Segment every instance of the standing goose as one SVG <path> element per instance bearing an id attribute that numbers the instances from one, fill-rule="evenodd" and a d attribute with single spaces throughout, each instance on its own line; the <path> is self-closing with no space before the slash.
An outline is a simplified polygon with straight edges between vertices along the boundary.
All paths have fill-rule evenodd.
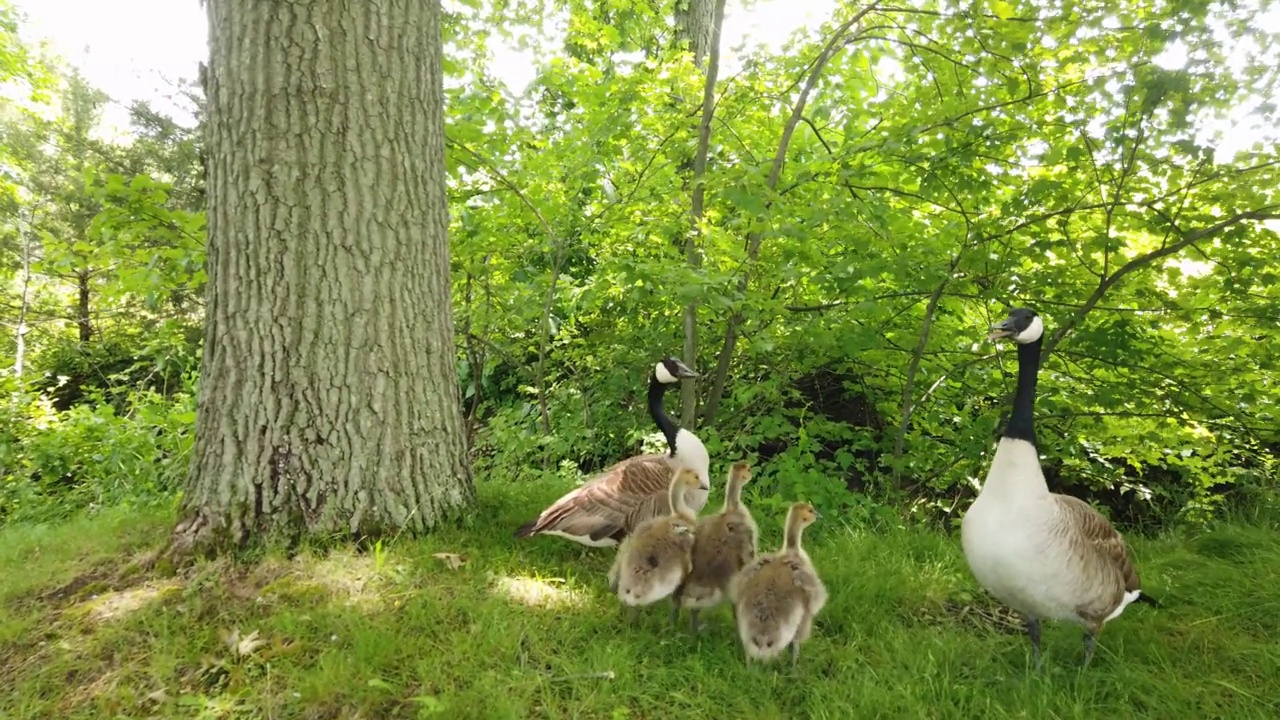
<path id="1" fill-rule="evenodd" d="M 792 668 L 796 665 L 800 644 L 810 637 L 814 618 L 824 607 L 829 594 L 801 543 L 802 531 L 821 516 L 808 503 L 794 503 L 789 509 L 784 528 L 784 543 L 779 551 L 757 557 L 731 580 L 727 593 L 734 605 L 739 634 L 749 664 L 752 660 L 770 661 L 790 646 Z"/>
<path id="2" fill-rule="evenodd" d="M 1158 607 L 1158 602 L 1142 593 L 1139 576 L 1123 539 L 1105 517 L 1079 498 L 1049 492 L 1040 464 L 1033 425 L 1033 411 L 1044 326 L 1040 317 L 1031 309 L 1017 308 L 1002 322 L 992 327 L 989 340 L 1010 339 L 1018 345 L 1018 377 L 1012 412 L 979 495 L 962 519 L 962 547 L 976 580 L 997 599 L 1022 614 L 1032 645 L 1034 667 L 1040 668 L 1040 618 L 1073 622 L 1084 627 L 1084 667 L 1092 660 L 1096 637 L 1105 623 L 1119 616 L 1128 604 L 1138 600 Z"/>
<path id="3" fill-rule="evenodd" d="M 694 378 L 698 375 L 678 360 L 668 357 L 656 363 L 649 383 L 648 404 L 651 416 L 667 440 L 668 452 L 643 454 L 618 462 L 554 502 L 537 517 L 516 529 L 515 536 L 521 538 L 541 534 L 559 536 L 590 547 L 615 547 L 635 526 L 646 519 L 665 515 L 670 510 L 666 496 L 675 471 L 685 467 L 697 473 L 699 485 L 685 493 L 685 502 L 696 513 L 705 506 L 710 490 L 709 457 L 705 446 L 695 434 L 678 426 L 665 412 L 663 404 L 664 391 L 684 378 Z"/>
<path id="4" fill-rule="evenodd" d="M 690 609 L 690 624 L 692 632 L 697 632 L 699 611 L 717 606 L 724 601 L 728 586 L 733 577 L 755 558 L 758 550 L 758 528 L 749 510 L 741 502 L 741 489 L 751 478 L 751 467 L 745 462 L 732 463 L 728 474 L 723 508 L 717 513 L 699 518 L 693 548 L 693 567 L 688 577 L 674 596 L 679 607 Z"/>

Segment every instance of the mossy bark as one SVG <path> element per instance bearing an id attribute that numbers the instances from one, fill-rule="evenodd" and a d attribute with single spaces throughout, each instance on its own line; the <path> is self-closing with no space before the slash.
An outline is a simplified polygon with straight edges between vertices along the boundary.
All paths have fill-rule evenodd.
<path id="1" fill-rule="evenodd" d="M 239 544 L 264 533 L 375 536 L 394 530 L 425 531 L 470 506 L 474 493 L 466 456 L 452 322 L 444 165 L 443 99 L 439 0 L 300 1 L 208 0 L 211 56 L 206 75 L 208 106 L 209 291 L 194 456 L 172 548 L 175 554 Z"/>

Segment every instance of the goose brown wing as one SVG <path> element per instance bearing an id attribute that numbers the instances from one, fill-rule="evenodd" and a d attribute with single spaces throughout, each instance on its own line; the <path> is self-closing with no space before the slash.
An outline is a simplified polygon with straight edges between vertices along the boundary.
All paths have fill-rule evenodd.
<path id="1" fill-rule="evenodd" d="M 554 531 L 595 540 L 617 535 L 623 530 L 629 513 L 655 495 L 665 496 L 671 478 L 671 469 L 663 454 L 647 454 L 633 457 L 610 466 L 582 486 L 566 494 L 543 511 L 538 519 L 521 527 L 516 533 L 518 537 L 526 537 L 541 532 Z"/>
<path id="2" fill-rule="evenodd" d="M 1072 526 L 1076 529 L 1077 537 L 1093 550 L 1106 566 L 1117 572 L 1122 579 L 1125 591 L 1130 592 L 1140 589 L 1140 578 L 1138 572 L 1122 536 L 1103 515 L 1087 503 L 1075 497 L 1056 493 L 1054 498 L 1060 507 L 1069 517 Z"/>
<path id="3" fill-rule="evenodd" d="M 669 491 L 674 472 L 664 456 L 656 454 L 649 462 L 635 464 L 627 469 L 630 474 L 626 480 L 629 487 L 635 488 L 635 495 L 641 498 L 629 511 L 624 518 L 620 528 L 626 533 L 634 532 L 635 528 L 647 520 L 672 514 Z"/>
<path id="4" fill-rule="evenodd" d="M 647 520 L 671 514 L 669 491 L 673 475 L 673 469 L 662 454 L 646 456 L 646 462 L 633 464 L 626 469 L 624 483 L 638 500 L 628 511 L 620 525 L 620 529 L 627 534 L 634 532 L 635 528 Z"/>

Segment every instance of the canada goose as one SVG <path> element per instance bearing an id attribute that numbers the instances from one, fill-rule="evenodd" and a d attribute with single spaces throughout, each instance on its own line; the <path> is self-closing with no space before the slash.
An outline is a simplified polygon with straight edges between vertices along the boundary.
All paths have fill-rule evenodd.
<path id="1" fill-rule="evenodd" d="M 670 483 L 669 494 L 672 510 L 670 514 L 646 520 L 622 540 L 608 575 L 609 587 L 624 605 L 631 607 L 633 618 L 639 606 L 647 606 L 671 595 L 682 583 L 691 569 L 697 517 L 684 500 L 685 493 L 698 487 L 700 481 L 695 471 L 682 467 Z"/>
<path id="2" fill-rule="evenodd" d="M 664 411 L 663 396 L 666 389 L 683 378 L 698 377 L 696 373 L 675 358 L 667 357 L 656 364 L 649 383 L 648 404 L 651 416 L 666 438 L 669 452 L 637 455 L 614 464 L 579 487 L 567 493 L 549 506 L 535 519 L 526 523 L 516 530 L 515 537 L 528 537 L 538 534 L 559 536 L 590 547 L 616 546 L 629 531 L 628 514 L 631 528 L 645 519 L 664 515 L 669 509 L 664 503 L 674 470 L 689 468 L 697 473 L 700 483 L 685 494 L 685 501 L 695 513 L 705 506 L 710 490 L 709 457 L 705 446 L 695 434 L 678 426 Z"/>
<path id="3" fill-rule="evenodd" d="M 691 573 L 674 595 L 678 606 L 690 609 L 690 627 L 693 632 L 698 632 L 698 610 L 715 607 L 723 602 L 730 580 L 744 567 L 753 560 L 758 550 L 758 528 L 749 510 L 741 504 L 741 489 L 751 478 L 751 467 L 745 462 L 737 462 L 731 466 L 726 483 L 726 493 L 722 511 L 698 519 L 693 548 L 693 565 Z"/>
<path id="4" fill-rule="evenodd" d="M 790 507 L 785 523 L 784 543 L 779 551 L 757 557 L 731 580 L 728 591 L 734 606 L 739 634 L 749 663 L 754 659 L 768 661 L 780 654 L 786 646 L 790 645 L 793 668 L 798 660 L 799 645 L 810 637 L 814 618 L 827 602 L 827 592 L 808 555 L 801 546 L 801 536 L 804 529 L 821 517 L 808 503 L 795 503 Z"/>
<path id="5" fill-rule="evenodd" d="M 1011 414 L 981 491 L 962 519 L 962 547 L 976 580 L 997 599 L 1022 614 L 1032 645 L 1034 667 L 1040 668 L 1040 617 L 1073 622 L 1084 627 L 1085 667 L 1094 654 L 1095 639 L 1105 623 L 1118 617 L 1127 605 L 1137 600 L 1158 606 L 1158 602 L 1142 593 L 1139 576 L 1123 539 L 1105 517 L 1079 498 L 1049 492 L 1039 461 L 1033 423 L 1033 409 L 1044 326 L 1041 318 L 1031 309 L 1017 308 L 1002 322 L 992 327 L 989 340 L 1010 339 L 1018 345 L 1018 378 Z"/>

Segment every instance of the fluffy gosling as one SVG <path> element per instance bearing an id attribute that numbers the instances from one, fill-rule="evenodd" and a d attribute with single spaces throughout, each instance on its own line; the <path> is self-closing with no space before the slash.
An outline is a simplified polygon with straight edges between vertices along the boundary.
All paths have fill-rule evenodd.
<path id="1" fill-rule="evenodd" d="M 669 487 L 670 514 L 646 520 L 622 541 L 608 575 L 609 587 L 616 594 L 623 605 L 631 608 L 631 616 L 634 621 L 640 606 L 647 606 L 671 596 L 691 571 L 697 517 L 685 501 L 685 491 L 697 488 L 701 482 L 696 472 L 686 468 L 678 471 Z M 671 618 L 674 623 L 677 608 L 673 605 Z"/>
<path id="2" fill-rule="evenodd" d="M 729 469 L 723 508 L 717 513 L 701 517 L 697 523 L 693 548 L 692 572 L 676 592 L 674 598 L 677 606 L 690 609 L 690 626 L 692 632 L 699 632 L 699 610 L 716 607 L 725 600 L 728 586 L 732 578 L 756 557 L 758 549 L 758 528 L 750 512 L 741 502 L 741 489 L 751 478 L 751 469 L 747 462 L 736 462 Z"/>
<path id="3" fill-rule="evenodd" d="M 810 637 L 814 618 L 827 602 L 827 592 L 808 555 L 801 546 L 801 536 L 804 529 L 820 517 L 819 513 L 808 503 L 795 503 L 790 507 L 785 524 L 784 544 L 779 551 L 759 556 L 734 577 L 728 588 L 729 596 L 734 605 L 739 634 L 744 647 L 748 665 L 754 660 L 767 661 L 774 659 L 789 645 L 791 650 L 791 667 L 795 667 L 798 659 L 799 645 Z"/>

